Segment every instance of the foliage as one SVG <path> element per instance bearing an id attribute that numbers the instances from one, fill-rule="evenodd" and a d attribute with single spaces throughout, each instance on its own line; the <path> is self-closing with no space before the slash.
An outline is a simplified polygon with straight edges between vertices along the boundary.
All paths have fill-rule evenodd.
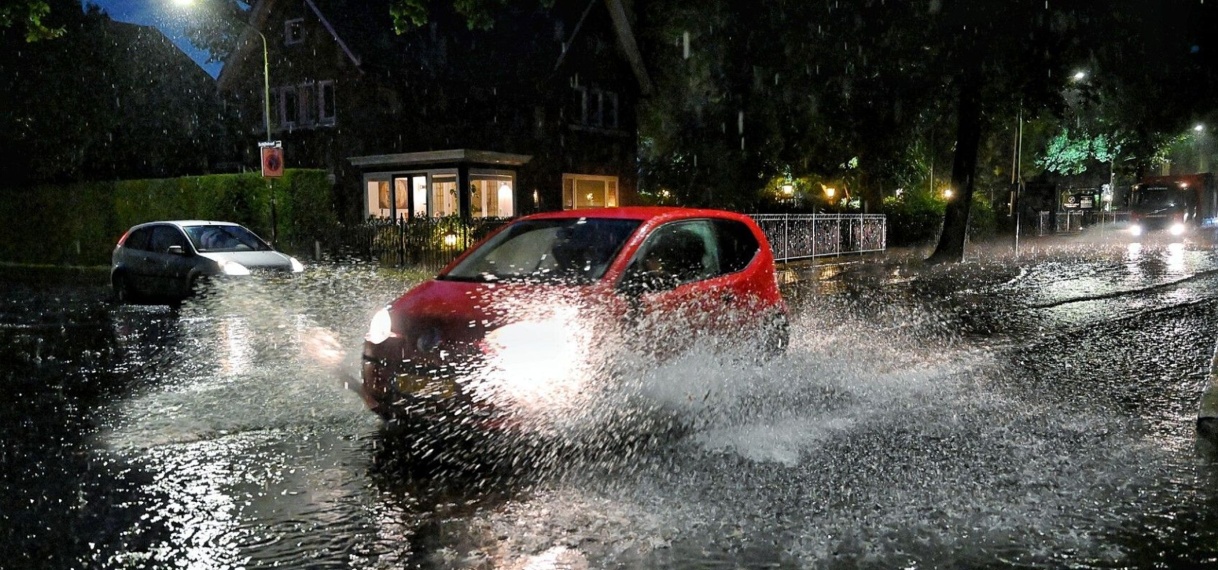
<path id="1" fill-rule="evenodd" d="M 197 47 L 206 51 L 209 55 L 209 62 L 224 61 L 236 46 L 241 34 L 248 29 L 249 5 L 241 0 L 197 0 L 189 7 L 177 9 L 191 12 L 185 16 L 188 23 L 185 30 L 187 38 Z"/>
<path id="2" fill-rule="evenodd" d="M 889 196 L 883 200 L 883 211 L 887 217 L 888 244 L 897 246 L 922 245 L 930 243 L 937 239 L 942 228 L 944 212 L 947 202 L 937 196 L 925 191 L 903 192 L 901 196 Z M 996 234 L 998 222 L 995 211 L 982 194 L 976 193 L 970 204 L 970 218 L 968 236 L 971 240 L 983 240 L 991 238 Z"/>
<path id="3" fill-rule="evenodd" d="M 144 27 L 112 21 L 94 6 L 86 13 L 77 8 L 60 10 L 56 4 L 55 19 L 66 31 L 60 38 L 29 44 L 0 29 L 0 149 L 0 170 L 5 170 L 7 185 L 76 180 L 171 176 L 206 171 L 210 163 L 226 156 L 231 123 L 214 88 L 214 81 L 158 32 Z"/>
<path id="4" fill-rule="evenodd" d="M 509 4 L 509 0 L 447 0 L 443 3 L 449 4 L 464 21 L 470 30 L 489 30 L 495 26 L 497 12 Z M 436 4 L 441 2 L 425 0 L 392 0 L 389 10 L 394 22 L 395 31 L 400 34 L 425 25 L 432 19 Z M 554 0 L 536 0 L 540 6 L 547 9 L 553 6 Z"/>
<path id="5" fill-rule="evenodd" d="M 1091 136 L 1084 131 L 1072 137 L 1069 128 L 1064 128 L 1050 140 L 1042 156 L 1036 159 L 1036 165 L 1050 172 L 1070 176 L 1085 173 L 1094 162 L 1107 163 L 1114 161 L 1119 154 L 1122 145 L 1111 136 L 1103 134 Z"/>
<path id="6" fill-rule="evenodd" d="M 130 226 L 149 221 L 171 219 L 215 219 L 241 223 L 268 239 L 276 235 L 276 246 L 289 251 L 308 251 L 313 240 L 330 234 L 339 222 L 332 208 L 331 184 L 325 171 L 290 169 L 273 184 L 256 173 L 53 185 L 49 184 L 0 191 L 8 205 L 0 208 L 0 259 L 13 262 L 58 263 L 93 265 L 106 263 L 117 239 Z M 74 215 L 80 212 L 89 212 L 88 216 Z M 272 217 L 272 195 L 275 205 Z"/>
<path id="7" fill-rule="evenodd" d="M 897 246 L 926 244 L 937 238 L 942 225 L 945 203 L 928 192 L 922 191 L 904 192 L 901 196 L 890 196 L 883 199 L 883 210 L 887 218 L 888 244 Z"/>
<path id="8" fill-rule="evenodd" d="M 64 27 L 50 27 L 45 21 L 51 12 L 51 4 L 46 0 L 8 0 L 0 7 L 0 28 L 9 28 L 16 25 L 24 28 L 25 42 L 31 42 L 56 38 L 64 34 Z"/>

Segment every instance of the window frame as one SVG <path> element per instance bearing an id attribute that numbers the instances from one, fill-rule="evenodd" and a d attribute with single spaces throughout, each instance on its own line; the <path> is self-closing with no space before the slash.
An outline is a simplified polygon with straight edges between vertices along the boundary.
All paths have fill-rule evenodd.
<path id="1" fill-rule="evenodd" d="M 618 207 L 620 203 L 620 176 L 597 175 L 570 173 L 562 173 L 562 210 L 580 209 L 575 193 L 579 181 L 598 181 L 605 182 L 604 208 L 610 208 Z M 612 192 L 608 189 L 611 182 Z M 569 188 L 568 192 L 568 182 L 570 182 Z"/>
<path id="2" fill-rule="evenodd" d="M 305 40 L 304 17 L 288 19 L 284 21 L 284 45 L 288 46 L 303 44 Z M 294 31 L 299 32 L 298 34 L 293 34 Z"/>
<path id="3" fill-rule="evenodd" d="M 323 80 L 315 83 L 317 92 L 316 98 L 318 103 L 317 124 L 325 126 L 332 126 L 336 124 L 337 104 L 335 99 L 336 95 L 335 83 L 334 80 Z M 326 111 L 327 101 L 331 110 L 330 114 L 326 115 Z M 327 96 L 327 88 L 329 92 Z"/>

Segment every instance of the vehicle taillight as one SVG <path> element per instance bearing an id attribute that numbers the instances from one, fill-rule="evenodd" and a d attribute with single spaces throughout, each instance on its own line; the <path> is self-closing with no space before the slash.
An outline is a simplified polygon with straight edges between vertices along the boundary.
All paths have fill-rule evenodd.
<path id="1" fill-rule="evenodd" d="M 118 246 L 122 246 L 123 245 L 130 234 L 130 230 L 129 230 L 123 234 L 119 239 L 116 245 Z"/>

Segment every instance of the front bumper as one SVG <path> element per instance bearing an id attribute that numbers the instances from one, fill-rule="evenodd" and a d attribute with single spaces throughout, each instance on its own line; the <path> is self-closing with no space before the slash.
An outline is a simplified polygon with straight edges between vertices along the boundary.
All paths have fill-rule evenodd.
<path id="1" fill-rule="evenodd" d="M 465 386 L 477 369 L 477 359 L 469 355 L 453 356 L 446 354 L 442 360 L 429 355 L 409 355 L 403 352 L 402 339 L 391 338 L 378 345 L 365 341 L 362 359 L 362 387 L 359 391 L 369 409 L 388 420 L 410 418 L 449 421 L 465 424 L 488 424 L 494 422 L 495 410 L 491 406 L 474 398 Z"/>

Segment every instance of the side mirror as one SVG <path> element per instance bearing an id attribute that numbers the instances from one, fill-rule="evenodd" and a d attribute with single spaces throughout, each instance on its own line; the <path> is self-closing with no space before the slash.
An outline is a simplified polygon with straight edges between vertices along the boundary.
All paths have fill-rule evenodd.
<path id="1" fill-rule="evenodd" d="M 183 256 L 187 253 L 181 245 L 170 245 L 167 249 L 167 254 Z"/>

